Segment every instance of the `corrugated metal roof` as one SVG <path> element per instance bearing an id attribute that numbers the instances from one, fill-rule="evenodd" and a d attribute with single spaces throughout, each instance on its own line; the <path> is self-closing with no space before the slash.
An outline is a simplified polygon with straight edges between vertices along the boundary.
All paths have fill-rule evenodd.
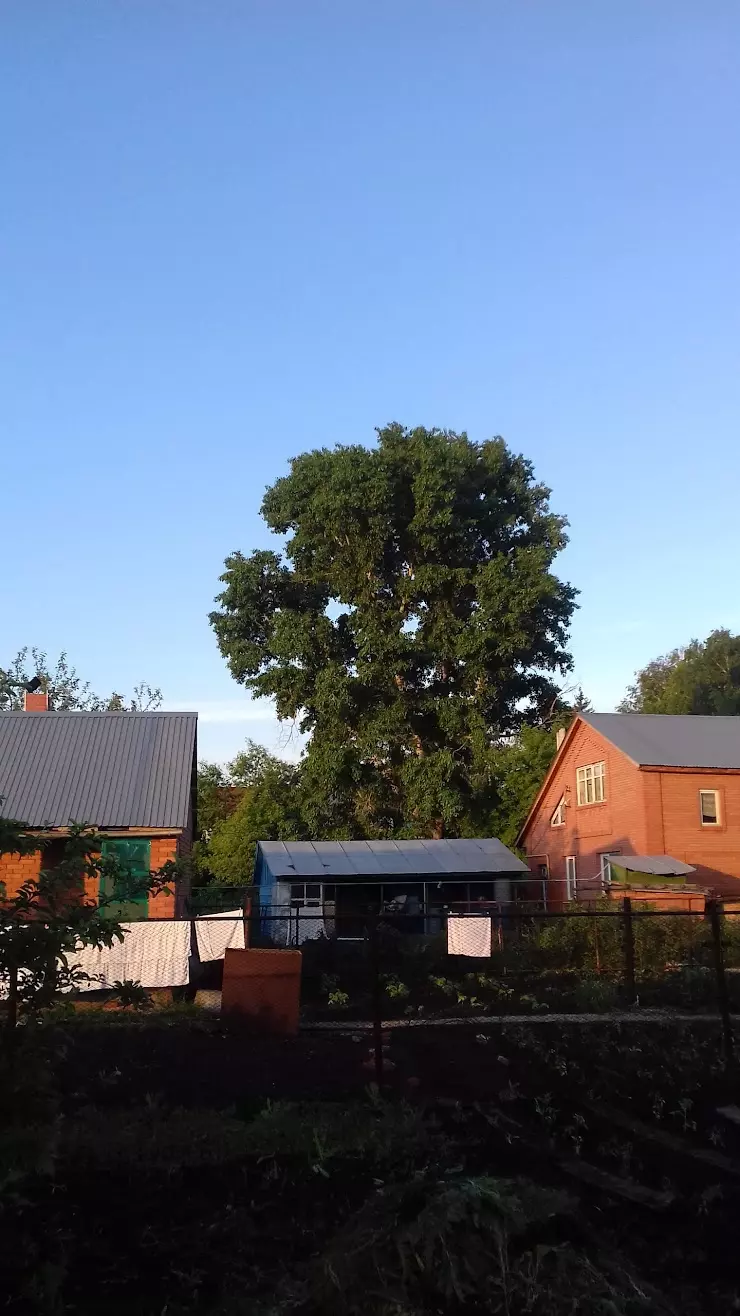
<path id="1" fill-rule="evenodd" d="M 529 872 L 527 866 L 494 837 L 481 839 L 435 840 L 297 842 L 261 841 L 258 845 L 272 875 L 278 878 L 407 877 Z"/>
<path id="2" fill-rule="evenodd" d="M 610 857 L 611 865 L 633 872 L 642 873 L 660 876 L 683 876 L 696 872 L 695 868 L 690 865 L 666 855 L 653 855 L 631 856 L 616 854 Z"/>
<path id="3" fill-rule="evenodd" d="M 578 715 L 636 763 L 647 766 L 688 767 L 724 769 L 740 769 L 740 716 L 618 714 L 599 714 L 585 713 Z"/>
<path id="4" fill-rule="evenodd" d="M 49 711 L 0 713 L 0 816 L 14 818 L 32 827 L 66 827 L 72 820 L 99 827 L 182 828 L 187 827 L 198 714 L 177 712 L 107 713 Z"/>

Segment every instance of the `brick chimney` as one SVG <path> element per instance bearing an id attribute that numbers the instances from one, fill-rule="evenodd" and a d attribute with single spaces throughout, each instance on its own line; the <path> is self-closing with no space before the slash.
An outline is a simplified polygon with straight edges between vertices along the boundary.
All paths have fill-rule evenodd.
<path id="1" fill-rule="evenodd" d="M 49 696 L 47 692 L 38 691 L 34 692 L 24 691 L 24 711 L 49 711 Z"/>

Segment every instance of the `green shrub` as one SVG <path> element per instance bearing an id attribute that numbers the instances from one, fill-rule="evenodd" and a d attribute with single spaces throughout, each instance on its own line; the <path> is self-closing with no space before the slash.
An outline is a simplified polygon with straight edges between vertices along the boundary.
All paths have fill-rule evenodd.
<path id="1" fill-rule="evenodd" d="M 601 979 L 586 979 L 576 985 L 573 993 L 574 1003 L 578 1009 L 586 1011 L 608 1011 L 616 1008 L 619 1003 L 619 994 L 618 989 L 614 983 Z"/>

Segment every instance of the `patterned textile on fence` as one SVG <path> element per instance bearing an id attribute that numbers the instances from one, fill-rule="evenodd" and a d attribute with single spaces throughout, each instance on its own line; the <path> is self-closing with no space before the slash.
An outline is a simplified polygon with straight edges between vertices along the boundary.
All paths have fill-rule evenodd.
<path id="1" fill-rule="evenodd" d="M 447 954 L 471 957 L 491 957 L 491 917 L 481 915 L 457 916 L 449 915 L 447 926 Z"/>
<path id="2" fill-rule="evenodd" d="M 79 991 L 92 991 L 107 988 L 117 981 L 132 980 L 147 988 L 185 986 L 189 980 L 190 922 L 163 920 L 126 923 L 120 925 L 125 935 L 123 941 L 114 940 L 113 946 L 96 949 L 85 947 L 78 950 L 68 961 L 92 976 L 94 980 L 78 984 Z"/>
<path id="3" fill-rule="evenodd" d="M 199 959 L 203 962 L 224 959 L 225 949 L 245 949 L 244 920 L 241 910 L 231 910 L 207 918 L 203 916 L 195 920 L 196 935 Z"/>

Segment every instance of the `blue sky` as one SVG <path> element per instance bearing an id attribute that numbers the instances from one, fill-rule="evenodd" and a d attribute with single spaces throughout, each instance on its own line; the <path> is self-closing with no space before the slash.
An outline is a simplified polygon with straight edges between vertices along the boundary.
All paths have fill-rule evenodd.
<path id="1" fill-rule="evenodd" d="M 614 707 L 636 666 L 720 624 L 739 630 L 738 549 L 740 274 L 740 10 L 734 2 L 445 0 L 7 0 L 0 17 L 0 422 L 2 435 L 0 541 L 0 665 L 24 642 L 68 654 L 96 687 L 128 690 L 141 676 L 163 687 L 168 707 L 199 707 L 201 752 L 218 759 L 233 754 L 248 733 L 275 749 L 286 734 L 230 680 L 206 620 L 226 553 L 268 543 L 258 512 L 262 494 L 294 453 L 317 445 L 373 440 L 373 427 L 391 420 L 464 429 L 477 441 L 496 433 L 529 456 L 571 524 L 571 542 L 558 567 L 582 592 L 572 640 L 576 677 L 601 711 Z"/>

